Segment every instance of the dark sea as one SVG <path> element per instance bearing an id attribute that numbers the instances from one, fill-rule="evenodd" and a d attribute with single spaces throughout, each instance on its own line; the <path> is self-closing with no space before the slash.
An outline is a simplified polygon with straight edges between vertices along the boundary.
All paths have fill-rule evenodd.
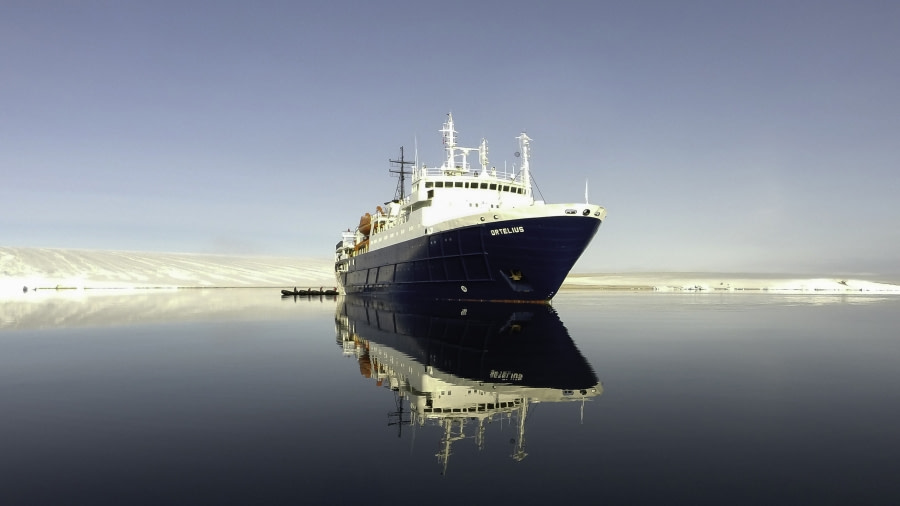
<path id="1" fill-rule="evenodd" d="M 563 291 L 550 306 L 489 304 L 405 305 L 323 297 L 282 298 L 277 290 L 243 289 L 29 294 L 0 301 L 0 505 L 119 504 L 572 504 L 899 504 L 900 488 L 900 295 Z"/>

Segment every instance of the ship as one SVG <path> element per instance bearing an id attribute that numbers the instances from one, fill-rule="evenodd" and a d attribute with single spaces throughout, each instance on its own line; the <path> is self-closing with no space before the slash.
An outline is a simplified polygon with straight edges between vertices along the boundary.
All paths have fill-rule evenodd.
<path id="1" fill-rule="evenodd" d="M 526 421 L 536 403 L 580 403 L 580 423 L 584 422 L 584 405 L 602 394 L 603 387 L 590 364 L 582 355 L 552 306 L 547 305 L 470 302 L 448 302 L 437 304 L 402 303 L 371 297 L 341 296 L 336 304 L 335 315 L 336 340 L 344 355 L 356 359 L 360 374 L 395 393 L 393 410 L 389 412 L 386 423 L 400 431 L 404 428 L 437 427 L 440 434 L 436 453 L 442 474 L 446 474 L 453 450 L 472 451 L 473 447 L 456 448 L 475 439 L 475 450 L 482 450 L 491 432 L 504 425 L 517 427 L 510 458 L 521 462 L 527 455 L 525 433 Z"/>
<path id="2" fill-rule="evenodd" d="M 340 293 L 398 299 L 480 301 L 547 302 L 555 295 L 575 263 L 588 246 L 606 216 L 605 207 L 587 203 L 587 187 L 584 203 L 551 204 L 535 198 L 530 167 L 531 138 L 523 132 L 518 138 L 517 164 L 499 169 L 489 163 L 487 141 L 483 139 L 477 148 L 459 146 L 452 113 L 440 130 L 447 157 L 440 166 L 432 167 L 404 159 L 403 149 L 391 172 L 399 175 L 399 183 L 393 199 L 362 215 L 356 228 L 345 231 L 335 248 L 335 274 Z M 478 167 L 473 166 L 468 159 L 473 152 L 478 156 Z M 405 189 L 407 176 L 410 180 L 410 190 Z"/>

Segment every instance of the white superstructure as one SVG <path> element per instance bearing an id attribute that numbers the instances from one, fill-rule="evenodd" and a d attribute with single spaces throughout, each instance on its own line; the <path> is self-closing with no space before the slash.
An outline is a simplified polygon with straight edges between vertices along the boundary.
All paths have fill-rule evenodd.
<path id="1" fill-rule="evenodd" d="M 355 231 L 346 231 L 335 252 L 338 261 L 401 242 L 413 235 L 429 234 L 463 226 L 533 217 L 570 214 L 581 211 L 585 204 L 547 204 L 533 197 L 530 172 L 530 138 L 524 132 L 518 136 L 520 164 L 509 169 L 499 169 L 489 163 L 487 140 L 483 139 L 478 147 L 462 147 L 457 144 L 457 133 L 452 115 L 448 113 L 448 118 L 440 131 L 447 157 L 439 167 L 430 167 L 424 164 L 412 168 L 411 194 L 376 207 L 374 214 L 366 213 Z M 606 211 L 600 206 L 588 205 L 592 214 L 602 220 Z M 474 167 L 468 159 L 472 152 L 477 152 L 478 166 Z"/>

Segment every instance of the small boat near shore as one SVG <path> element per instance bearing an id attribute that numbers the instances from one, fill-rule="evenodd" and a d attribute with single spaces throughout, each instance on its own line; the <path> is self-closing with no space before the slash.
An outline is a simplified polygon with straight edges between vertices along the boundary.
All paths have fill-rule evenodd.
<path id="1" fill-rule="evenodd" d="M 298 296 L 331 296 L 338 295 L 339 291 L 335 288 L 331 289 L 325 289 L 321 287 L 317 290 L 312 288 L 304 290 L 303 289 L 299 290 L 296 287 L 292 290 L 282 289 L 281 293 L 283 297 Z"/>

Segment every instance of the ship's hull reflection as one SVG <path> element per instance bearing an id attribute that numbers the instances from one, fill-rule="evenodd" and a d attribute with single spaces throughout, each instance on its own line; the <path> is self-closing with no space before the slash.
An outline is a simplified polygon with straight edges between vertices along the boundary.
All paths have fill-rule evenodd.
<path id="1" fill-rule="evenodd" d="M 346 354 L 356 356 L 362 374 L 397 392 L 397 410 L 390 415 L 389 425 L 438 423 L 445 428 L 438 456 L 446 469 L 452 442 L 473 436 L 479 449 L 483 444 L 485 424 L 496 418 L 514 419 L 520 428 L 512 458 L 524 459 L 524 425 L 529 405 L 538 402 L 586 401 L 601 394 L 602 387 L 591 367 L 578 350 L 552 306 L 490 303 L 445 303 L 426 305 L 403 304 L 348 296 L 338 300 L 336 312 L 336 340 Z M 467 425 L 478 425 L 470 436 L 465 433 Z M 404 398 L 408 403 L 408 412 L 403 405 Z"/>

